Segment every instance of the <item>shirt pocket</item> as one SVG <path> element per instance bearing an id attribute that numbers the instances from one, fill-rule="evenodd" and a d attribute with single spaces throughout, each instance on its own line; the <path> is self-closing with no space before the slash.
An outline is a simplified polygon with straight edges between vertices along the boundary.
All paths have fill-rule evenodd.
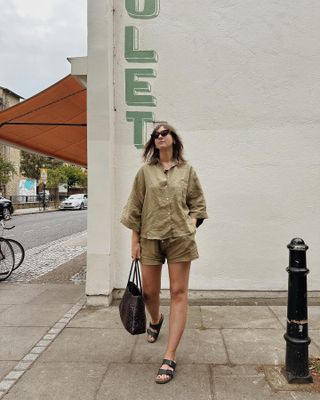
<path id="1" fill-rule="evenodd" d="M 152 207 L 155 211 L 159 209 L 164 208 L 168 206 L 169 196 L 170 198 L 169 193 L 170 189 L 169 189 L 167 184 L 162 183 L 158 185 L 153 185 L 149 187 L 149 199 L 150 207 L 152 204 Z"/>

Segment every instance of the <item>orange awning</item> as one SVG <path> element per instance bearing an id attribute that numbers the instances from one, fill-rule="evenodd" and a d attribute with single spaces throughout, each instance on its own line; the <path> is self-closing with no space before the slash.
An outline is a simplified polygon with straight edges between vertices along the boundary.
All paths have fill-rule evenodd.
<path id="1" fill-rule="evenodd" d="M 86 117 L 86 89 L 71 74 L 64 78 L 48 88 L 32 97 L 12 107 L 0 112 L 0 141 L 10 144 L 16 147 L 56 158 L 83 166 L 87 166 L 87 140 Z"/>

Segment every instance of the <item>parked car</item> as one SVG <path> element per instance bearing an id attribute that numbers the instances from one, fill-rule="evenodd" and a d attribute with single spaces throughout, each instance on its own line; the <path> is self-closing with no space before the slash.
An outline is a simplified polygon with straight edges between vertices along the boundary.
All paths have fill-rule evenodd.
<path id="1" fill-rule="evenodd" d="M 0 219 L 2 219 L 9 220 L 14 211 L 14 209 L 11 200 L 9 200 L 1 196 L 0 197 Z"/>
<path id="2" fill-rule="evenodd" d="M 69 209 L 78 209 L 82 210 L 87 207 L 88 203 L 88 198 L 86 194 L 75 194 L 70 196 L 66 199 L 60 203 L 60 210 Z"/>

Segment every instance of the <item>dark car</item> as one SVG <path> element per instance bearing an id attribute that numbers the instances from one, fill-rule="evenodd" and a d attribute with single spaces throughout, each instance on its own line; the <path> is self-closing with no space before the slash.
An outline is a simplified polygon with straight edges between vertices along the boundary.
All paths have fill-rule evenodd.
<path id="1" fill-rule="evenodd" d="M 1 196 L 0 197 L 0 219 L 2 219 L 9 220 L 14 211 L 14 209 L 11 201 Z"/>

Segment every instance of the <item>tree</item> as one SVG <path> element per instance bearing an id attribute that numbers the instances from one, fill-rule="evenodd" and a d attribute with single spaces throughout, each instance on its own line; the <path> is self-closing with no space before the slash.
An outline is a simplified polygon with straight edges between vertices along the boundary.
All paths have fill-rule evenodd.
<path id="1" fill-rule="evenodd" d="M 67 178 L 63 171 L 59 167 L 57 168 L 48 169 L 47 183 L 46 186 L 49 189 L 53 189 L 58 188 L 60 184 L 65 183 L 67 180 Z"/>
<path id="2" fill-rule="evenodd" d="M 55 202 L 57 205 L 59 201 L 59 185 L 66 182 L 67 181 L 67 177 L 61 169 L 61 167 L 55 167 L 57 168 L 52 168 L 48 169 L 47 183 L 46 185 L 47 189 L 50 189 L 51 194 L 55 195 L 54 196 Z"/>
<path id="3" fill-rule="evenodd" d="M 54 168 L 58 166 L 63 164 L 63 162 L 59 160 L 49 157 L 42 156 L 37 154 L 31 153 L 22 150 L 21 154 L 21 158 L 20 169 L 22 174 L 26 177 L 38 180 L 39 182 L 40 177 L 40 169 L 44 166 L 47 168 Z"/>
<path id="4" fill-rule="evenodd" d="M 0 182 L 1 190 L 3 191 L 5 190 L 5 186 L 10 180 L 13 175 L 16 174 L 16 170 L 14 165 L 12 162 L 5 160 L 0 154 Z"/>
<path id="5" fill-rule="evenodd" d="M 86 188 L 87 186 L 87 173 L 84 169 L 74 165 L 69 164 L 65 164 L 63 165 L 58 167 L 60 173 L 66 177 L 67 189 L 69 194 L 69 189 L 77 185 Z"/>

